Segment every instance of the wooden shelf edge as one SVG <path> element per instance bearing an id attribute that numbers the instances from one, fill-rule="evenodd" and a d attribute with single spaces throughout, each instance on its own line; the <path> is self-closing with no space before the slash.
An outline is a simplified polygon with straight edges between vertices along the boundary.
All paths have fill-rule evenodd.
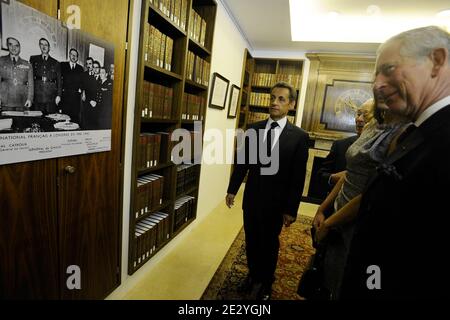
<path id="1" fill-rule="evenodd" d="M 180 27 L 176 24 L 167 16 L 157 8 L 156 9 L 155 5 L 149 2 L 148 1 L 149 7 L 149 9 L 152 10 L 153 13 L 159 16 L 159 18 L 163 19 L 164 20 L 174 28 L 180 33 L 180 36 L 187 36 L 187 32 Z"/>
<path id="2" fill-rule="evenodd" d="M 211 56 L 211 54 L 210 50 L 209 50 L 205 47 L 200 44 L 200 43 L 195 40 L 191 38 L 189 38 L 189 42 L 193 44 L 195 46 L 202 51 L 203 51 L 204 54 L 208 56 Z"/>
<path id="3" fill-rule="evenodd" d="M 148 212 L 136 218 L 135 219 L 135 225 L 141 221 L 142 220 L 149 217 L 150 215 L 160 211 L 161 210 L 171 205 L 172 203 L 172 201 L 167 200 L 149 212 Z"/>
<path id="4" fill-rule="evenodd" d="M 153 65 L 147 62 L 145 62 L 145 67 L 149 69 L 150 71 L 165 75 L 166 76 L 173 78 L 175 80 L 179 80 L 180 82 L 183 78 L 182 76 L 178 74 L 173 72 L 159 67 L 155 65 Z"/>
<path id="5" fill-rule="evenodd" d="M 166 163 L 153 167 L 143 169 L 139 169 L 138 171 L 138 175 L 142 175 L 146 174 L 151 173 L 158 170 L 163 169 L 170 167 L 174 165 L 173 163 Z"/>
<path id="6" fill-rule="evenodd" d="M 151 118 L 141 118 L 141 122 L 144 123 L 165 123 L 172 124 L 178 123 L 178 120 L 169 119 Z"/>
<path id="7" fill-rule="evenodd" d="M 178 195 L 176 195 L 176 200 L 198 189 L 199 188 L 198 184 L 197 186 L 192 187 Z"/>
<path id="8" fill-rule="evenodd" d="M 204 90 L 208 90 L 208 87 L 202 84 L 200 84 L 191 80 L 187 79 L 185 80 L 185 84 L 198 89 Z"/>

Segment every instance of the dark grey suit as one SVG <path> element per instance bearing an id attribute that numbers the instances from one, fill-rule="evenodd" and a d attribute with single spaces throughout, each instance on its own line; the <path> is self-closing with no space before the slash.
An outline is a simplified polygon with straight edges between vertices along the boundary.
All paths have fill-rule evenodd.
<path id="1" fill-rule="evenodd" d="M 287 122 L 278 140 L 280 159 L 278 172 L 273 175 L 261 175 L 262 164 L 259 160 L 257 164 L 249 164 L 247 159 L 246 164 L 237 164 L 231 177 L 227 192 L 235 195 L 248 172 L 248 176 L 243 198 L 244 225 L 246 240 L 246 252 L 250 275 L 255 280 L 268 286 L 272 284 L 278 257 L 279 243 L 278 239 L 283 223 L 283 214 L 288 214 L 296 218 L 304 184 L 307 158 L 308 158 L 308 134 L 301 129 Z M 256 129 L 258 136 L 262 134 L 268 120 L 252 124 L 249 129 Z M 249 147 L 247 142 L 247 151 Z"/>
<path id="2" fill-rule="evenodd" d="M 348 148 L 356 141 L 359 136 L 357 135 L 334 141 L 332 145 L 329 153 L 325 159 L 324 159 L 320 168 L 317 172 L 317 176 L 316 177 L 319 189 L 324 197 L 331 191 L 333 185 L 330 186 L 328 182 L 331 175 L 332 174 L 345 170 L 346 170 L 346 159 L 345 155 Z"/>
<path id="3" fill-rule="evenodd" d="M 448 186 L 450 179 L 450 105 L 437 112 L 420 125 L 414 132 L 403 141 L 378 170 L 378 174 L 372 179 L 363 195 L 354 235 L 351 245 L 342 288 L 342 298 L 367 298 L 376 299 L 449 297 L 450 278 L 448 274 L 450 268 L 449 259 L 443 257 L 448 253 L 448 228 L 450 219 L 448 202 Z M 381 290 L 369 290 L 366 283 L 369 276 L 367 268 L 374 265 L 379 266 L 381 273 Z"/>

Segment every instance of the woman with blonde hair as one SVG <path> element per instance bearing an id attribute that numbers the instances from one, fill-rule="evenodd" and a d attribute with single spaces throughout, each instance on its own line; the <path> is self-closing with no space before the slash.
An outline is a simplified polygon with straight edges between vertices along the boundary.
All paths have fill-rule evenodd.
<path id="1" fill-rule="evenodd" d="M 389 112 L 383 101 L 370 99 L 361 105 L 359 109 L 365 114 L 366 124 L 360 136 L 348 149 L 346 155 L 347 166 L 345 175 L 341 178 L 327 197 L 319 207 L 316 213 L 313 224 L 316 234 L 316 242 L 322 242 L 326 237 L 326 242 L 321 244 L 326 247 L 324 262 L 324 285 L 330 292 L 330 299 L 338 299 L 349 246 L 353 235 L 353 221 L 357 214 L 362 193 L 371 175 L 379 165 L 393 149 L 397 138 L 407 126 L 407 120 L 394 115 Z M 326 218 L 325 212 L 335 212 Z"/>

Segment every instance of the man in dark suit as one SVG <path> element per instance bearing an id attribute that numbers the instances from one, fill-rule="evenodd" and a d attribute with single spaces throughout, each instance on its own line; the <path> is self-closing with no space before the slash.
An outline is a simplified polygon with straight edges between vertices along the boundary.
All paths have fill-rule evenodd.
<path id="1" fill-rule="evenodd" d="M 449 206 L 446 201 L 450 176 L 450 33 L 437 27 L 425 27 L 404 32 L 388 40 L 378 48 L 374 89 L 377 98 L 384 101 L 391 111 L 409 117 L 414 123 L 398 141 L 397 148 L 378 169 L 376 174 L 369 183 L 363 195 L 347 262 L 342 291 L 342 298 L 389 299 L 449 297 L 448 289 L 450 285 L 450 264 L 445 257 L 448 247 Z"/>
<path id="2" fill-rule="evenodd" d="M 71 121 L 80 124 L 80 119 L 81 95 L 83 84 L 83 73 L 84 71 L 81 65 L 78 64 L 78 51 L 72 47 L 69 52 L 69 61 L 61 63 L 62 87 L 62 94 L 61 111 L 71 117 Z"/>
<path id="3" fill-rule="evenodd" d="M 92 70 L 88 73 L 84 73 L 83 79 L 82 112 L 82 127 L 87 130 L 91 130 L 98 129 L 98 120 L 99 114 L 97 106 L 98 102 L 98 93 L 100 89 L 100 80 L 99 76 L 100 68 L 100 62 L 96 61 L 93 61 L 92 66 Z"/>
<path id="4" fill-rule="evenodd" d="M 246 239 L 246 252 L 249 271 L 247 282 L 251 299 L 269 299 L 278 257 L 279 243 L 279 235 L 283 225 L 288 226 L 296 220 L 297 213 L 303 188 L 308 154 L 308 133 L 288 122 L 286 116 L 289 110 L 295 106 L 296 98 L 296 90 L 287 83 L 279 82 L 271 90 L 271 96 L 270 119 L 252 124 L 247 131 L 245 146 L 246 159 L 241 163 L 237 163 L 229 183 L 226 199 L 226 203 L 230 208 L 234 203 L 234 199 L 244 178 L 248 174 L 243 200 L 244 222 L 244 227 Z M 270 163 L 265 158 L 265 154 L 270 155 Z M 252 134 L 257 139 L 251 139 Z"/>
<path id="5" fill-rule="evenodd" d="M 41 55 L 30 56 L 30 62 L 33 67 L 34 83 L 34 109 L 42 111 L 45 114 L 56 113 L 56 108 L 61 99 L 62 92 L 60 63 L 49 55 L 50 48 L 50 44 L 47 39 L 41 38 L 39 41 L 39 46 L 41 51 Z"/>

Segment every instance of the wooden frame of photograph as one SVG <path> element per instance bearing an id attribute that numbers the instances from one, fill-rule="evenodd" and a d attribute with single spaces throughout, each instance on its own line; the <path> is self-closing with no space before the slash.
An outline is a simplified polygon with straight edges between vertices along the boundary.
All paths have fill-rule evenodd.
<path id="1" fill-rule="evenodd" d="M 230 95 L 229 102 L 227 118 L 236 118 L 238 108 L 238 104 L 240 91 L 240 87 L 237 87 L 239 86 L 233 84 L 230 91 Z"/>
<path id="2" fill-rule="evenodd" d="M 228 91 L 229 84 L 229 80 L 224 77 L 218 73 L 213 73 L 212 83 L 209 102 L 209 107 L 219 109 L 225 109 L 226 100 Z"/>

